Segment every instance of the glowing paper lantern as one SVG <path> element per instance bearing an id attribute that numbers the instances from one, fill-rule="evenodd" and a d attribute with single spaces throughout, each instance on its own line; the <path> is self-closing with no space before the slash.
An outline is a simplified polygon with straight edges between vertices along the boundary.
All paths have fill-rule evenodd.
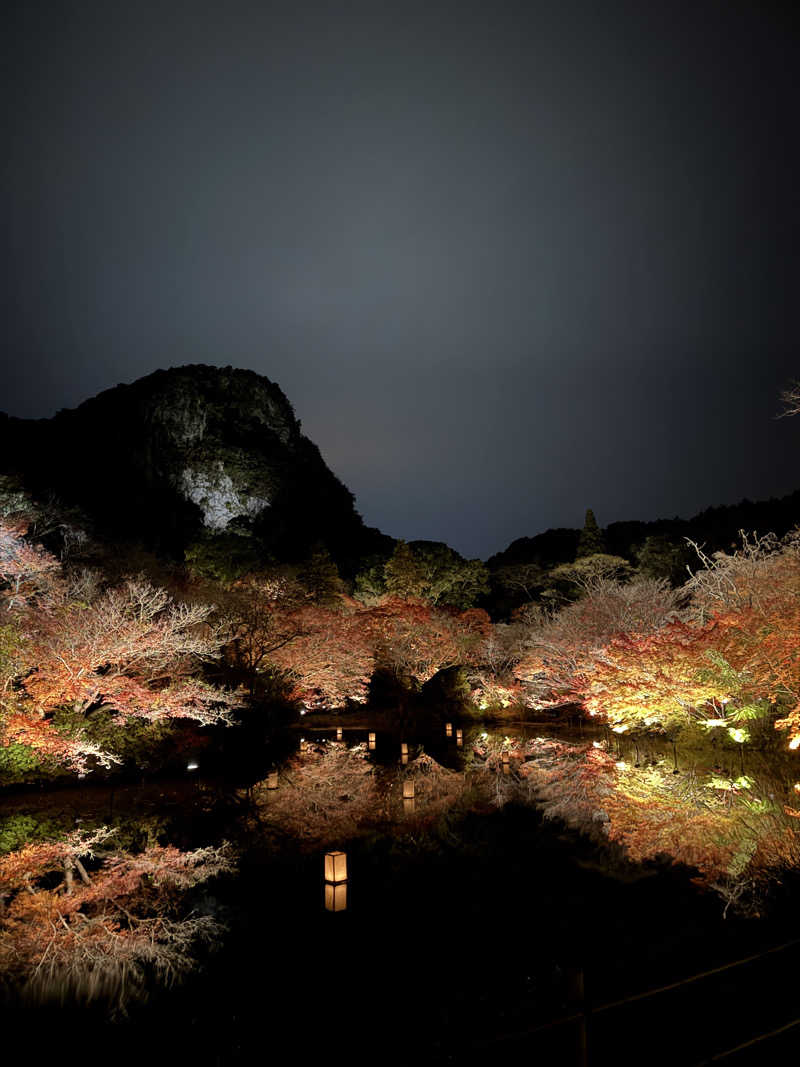
<path id="1" fill-rule="evenodd" d="M 333 912 L 337 912 L 346 910 L 347 904 L 347 883 L 343 882 L 337 884 L 325 882 L 325 910 Z"/>
<path id="2" fill-rule="evenodd" d="M 401 743 L 401 755 L 403 755 L 407 756 L 408 754 L 408 744 L 406 743 Z"/>
<path id="3" fill-rule="evenodd" d="M 453 733 L 453 728 L 452 723 L 449 722 L 445 724 L 445 732 L 447 737 L 452 737 Z"/>
<path id="4" fill-rule="evenodd" d="M 415 796 L 415 784 L 413 780 L 406 780 L 403 784 L 403 799 L 413 799 Z"/>
<path id="5" fill-rule="evenodd" d="M 343 730 L 340 726 L 336 731 L 336 740 L 338 741 L 342 741 L 343 739 Z"/>
<path id="6" fill-rule="evenodd" d="M 325 853 L 325 882 L 338 883 L 346 881 L 347 877 L 347 870 L 346 853 L 342 851 L 333 851 Z"/>
<path id="7" fill-rule="evenodd" d="M 270 772 L 267 777 L 267 789 L 278 789 L 278 772 Z"/>
<path id="8" fill-rule="evenodd" d="M 456 730 L 456 742 L 457 746 L 462 746 L 463 742 L 463 732 L 460 728 Z"/>
<path id="9" fill-rule="evenodd" d="M 375 750 L 376 746 L 376 735 L 374 732 L 370 732 L 368 736 L 368 748 L 371 750 Z"/>

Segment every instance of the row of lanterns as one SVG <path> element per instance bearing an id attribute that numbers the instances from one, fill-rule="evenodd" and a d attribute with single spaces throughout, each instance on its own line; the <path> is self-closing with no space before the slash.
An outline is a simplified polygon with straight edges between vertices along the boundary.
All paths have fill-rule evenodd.
<path id="1" fill-rule="evenodd" d="M 278 771 L 267 774 L 267 788 L 273 790 L 278 788 Z M 413 803 L 414 798 L 413 789 L 413 782 L 404 783 L 404 803 L 409 800 Z M 407 766 L 409 758 L 409 745 L 405 742 L 401 742 L 401 763 Z M 375 751 L 377 746 L 376 732 L 371 731 L 368 735 L 368 747 L 369 751 Z M 460 727 L 455 732 L 456 745 L 460 747 L 463 745 L 463 731 Z M 453 724 L 448 722 L 445 726 L 446 737 L 453 737 Z M 336 730 L 336 741 L 343 741 L 343 728 L 339 727 Z M 503 753 L 503 763 L 508 764 L 508 753 Z M 411 790 L 410 794 L 405 793 L 406 786 L 410 786 Z"/>
<path id="2" fill-rule="evenodd" d="M 376 732 L 368 732 L 368 750 L 375 751 L 377 744 Z M 463 731 L 460 727 L 455 729 L 455 737 L 456 743 L 459 747 L 463 745 Z M 401 758 L 403 763 L 407 763 L 408 757 L 408 747 L 407 743 L 401 743 Z M 445 724 L 445 732 L 447 737 L 453 738 L 453 724 L 449 722 Z M 336 741 L 343 741 L 343 729 L 339 726 L 336 730 Z"/>
<path id="3" fill-rule="evenodd" d="M 460 748 L 463 744 L 463 730 L 460 728 L 456 728 L 455 733 L 456 745 Z M 453 724 L 448 721 L 445 725 L 445 731 L 446 737 L 451 738 L 453 735 Z"/>

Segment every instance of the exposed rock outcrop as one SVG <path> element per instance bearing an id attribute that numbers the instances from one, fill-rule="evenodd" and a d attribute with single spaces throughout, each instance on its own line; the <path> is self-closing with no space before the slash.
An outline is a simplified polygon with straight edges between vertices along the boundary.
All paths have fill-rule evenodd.
<path id="1" fill-rule="evenodd" d="M 326 466 L 316 446 L 301 433 L 300 425 L 287 398 L 276 384 L 252 371 L 191 365 L 156 372 L 129 385 L 120 385 L 48 420 L 26 420 L 4 417 L 0 423 L 1 469 L 18 474 L 34 492 L 56 491 L 63 500 L 81 505 L 103 529 L 141 539 L 157 549 L 178 553 L 196 537 L 237 534 L 254 537 L 263 550 L 285 558 L 302 557 L 315 542 L 322 541 L 339 557 L 357 554 L 371 539 L 355 509 L 353 496 Z"/>

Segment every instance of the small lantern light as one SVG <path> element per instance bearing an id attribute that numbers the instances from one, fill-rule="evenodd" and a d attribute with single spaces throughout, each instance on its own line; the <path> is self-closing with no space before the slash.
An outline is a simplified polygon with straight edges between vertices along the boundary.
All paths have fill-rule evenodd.
<path id="1" fill-rule="evenodd" d="M 453 733 L 453 728 L 452 723 L 449 722 L 445 724 L 445 732 L 447 737 L 452 737 Z"/>
<path id="2" fill-rule="evenodd" d="M 342 741 L 343 739 L 343 729 L 339 726 L 336 731 L 336 740 L 338 741 Z"/>
<path id="3" fill-rule="evenodd" d="M 332 912 L 337 912 L 346 910 L 347 904 L 347 882 L 343 882 L 335 884 L 330 882 L 325 882 L 325 910 Z"/>
<path id="4" fill-rule="evenodd" d="M 376 746 L 376 736 L 375 732 L 370 732 L 368 736 L 368 746 L 369 750 L 375 750 Z"/>
<path id="5" fill-rule="evenodd" d="M 270 772 L 267 777 L 267 788 L 271 790 L 278 788 L 278 772 L 276 771 L 274 772 Z"/>
<path id="6" fill-rule="evenodd" d="M 456 729 L 456 742 L 457 746 L 462 746 L 463 742 L 463 732 L 461 728 Z"/>
<path id="7" fill-rule="evenodd" d="M 401 755 L 403 755 L 407 756 L 408 754 L 408 744 L 406 743 L 401 743 Z"/>
<path id="8" fill-rule="evenodd" d="M 187 770 L 192 771 L 197 770 L 199 766 L 197 762 L 192 760 L 187 765 Z"/>
<path id="9" fill-rule="evenodd" d="M 413 799 L 415 796 L 415 784 L 413 780 L 407 780 L 403 782 L 403 799 Z"/>
<path id="10" fill-rule="evenodd" d="M 338 883 L 346 881 L 347 877 L 347 870 L 346 853 L 342 851 L 333 851 L 325 853 L 325 882 Z"/>

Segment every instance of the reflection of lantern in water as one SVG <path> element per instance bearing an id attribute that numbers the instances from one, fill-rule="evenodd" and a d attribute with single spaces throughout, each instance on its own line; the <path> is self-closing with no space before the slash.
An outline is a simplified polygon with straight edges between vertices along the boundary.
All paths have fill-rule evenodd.
<path id="1" fill-rule="evenodd" d="M 453 733 L 453 728 L 452 723 L 449 722 L 445 724 L 445 732 L 447 737 L 452 737 Z"/>
<path id="2" fill-rule="evenodd" d="M 376 735 L 374 732 L 370 732 L 368 736 L 368 748 L 371 750 L 375 750 L 376 746 Z"/>
<path id="3" fill-rule="evenodd" d="M 403 799 L 413 799 L 415 796 L 415 784 L 413 780 L 407 780 L 403 782 Z"/>
<path id="4" fill-rule="evenodd" d="M 340 726 L 336 730 L 336 740 L 338 741 L 342 741 L 343 739 L 343 730 Z"/>
<path id="5" fill-rule="evenodd" d="M 507 762 L 503 762 L 502 767 L 502 771 L 504 775 L 510 775 L 510 764 Z"/>
<path id="6" fill-rule="evenodd" d="M 415 798 L 404 797 L 403 802 L 404 814 L 413 814 L 415 810 Z"/>
<path id="7" fill-rule="evenodd" d="M 278 789 L 278 772 L 270 772 L 267 777 L 267 789 Z"/>
<path id="8" fill-rule="evenodd" d="M 342 851 L 333 851 L 325 853 L 325 881 L 335 883 L 344 882 L 347 878 L 347 870 L 346 853 Z"/>
<path id="9" fill-rule="evenodd" d="M 462 746 L 463 742 L 463 732 L 460 728 L 456 730 L 456 742 L 457 746 Z"/>
<path id="10" fill-rule="evenodd" d="M 347 882 L 336 883 L 325 882 L 325 909 L 332 912 L 337 912 L 346 910 L 347 904 Z"/>

